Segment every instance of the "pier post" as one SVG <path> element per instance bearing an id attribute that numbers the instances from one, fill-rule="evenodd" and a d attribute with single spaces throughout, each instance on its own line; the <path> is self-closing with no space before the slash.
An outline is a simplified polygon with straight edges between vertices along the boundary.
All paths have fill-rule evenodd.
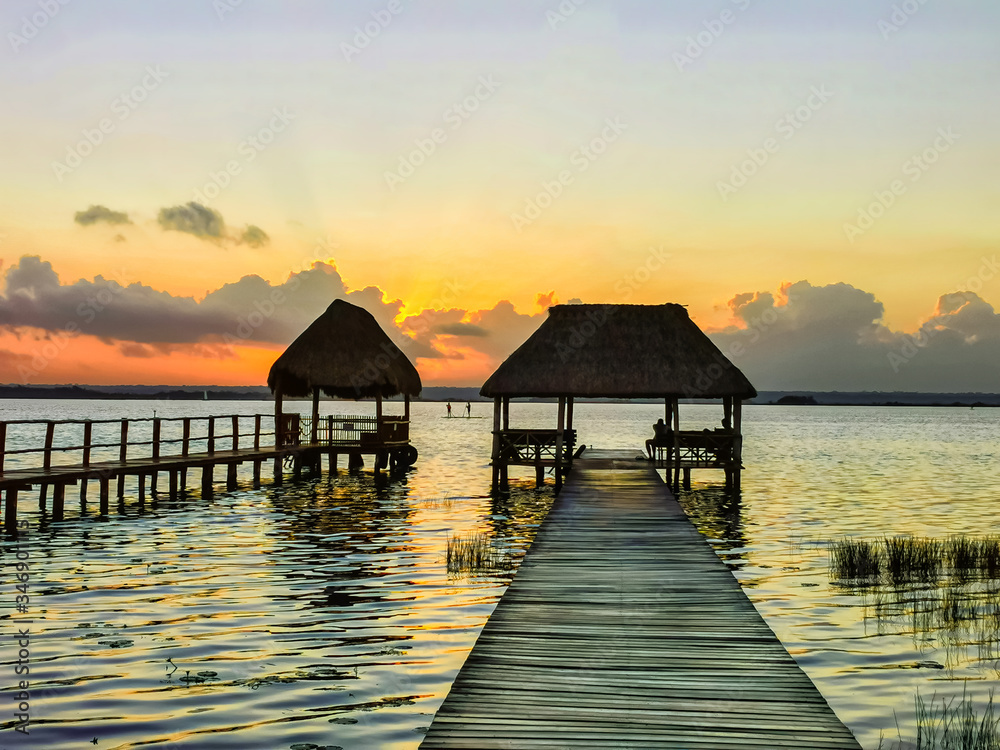
<path id="1" fill-rule="evenodd" d="M 732 488 L 735 492 L 739 492 L 741 488 L 742 458 L 742 446 L 743 442 L 742 431 L 742 401 L 739 397 L 733 399 L 733 428 L 735 432 L 733 450 L 733 461 L 734 465 L 733 484 Z"/>
<path id="2" fill-rule="evenodd" d="M 186 491 L 187 487 L 187 467 L 182 467 L 179 471 L 179 492 L 182 493 Z"/>
<path id="3" fill-rule="evenodd" d="M 319 415 L 319 401 L 320 391 L 318 386 L 313 391 L 311 419 L 310 442 L 315 445 L 318 441 Z"/>
<path id="4" fill-rule="evenodd" d="M 202 477 L 201 488 L 203 497 L 207 498 L 212 496 L 213 479 L 214 469 L 213 465 L 209 464 L 203 467 L 202 472 Z"/>
<path id="5" fill-rule="evenodd" d="M 145 477 L 142 473 L 137 474 L 138 490 L 138 500 L 140 505 L 144 504 L 146 496 Z"/>
<path id="6" fill-rule="evenodd" d="M 0 422 L 0 476 L 2 476 L 4 468 L 4 463 L 6 448 L 6 434 L 7 426 L 6 422 Z"/>
<path id="7" fill-rule="evenodd" d="M 54 521 L 63 521 L 64 511 L 65 485 L 61 483 L 53 484 L 53 509 L 52 516 Z"/>
<path id="8" fill-rule="evenodd" d="M 55 424 L 52 420 L 46 423 L 46 430 L 44 446 L 43 467 L 47 472 L 51 467 L 51 454 L 52 450 Z"/>
<path id="9" fill-rule="evenodd" d="M 171 470 L 169 473 L 169 497 L 172 499 L 176 498 L 178 494 L 178 470 Z"/>
<path id="10" fill-rule="evenodd" d="M 99 479 L 99 495 L 100 515 L 105 517 L 109 515 L 109 509 L 110 479 L 106 476 L 101 476 Z"/>
<path id="11" fill-rule="evenodd" d="M 282 456 L 276 456 L 273 461 L 273 474 L 274 484 L 279 486 L 283 483 Z"/>
<path id="12" fill-rule="evenodd" d="M 492 470 L 492 487 L 495 491 L 499 488 L 500 480 L 500 455 L 501 433 L 501 398 L 497 396 L 494 400 L 493 440 L 491 456 Z"/>
<path id="13" fill-rule="evenodd" d="M 679 437 L 680 430 L 679 415 L 679 399 L 674 398 L 670 401 L 673 414 L 673 429 L 674 437 L 672 478 L 671 490 L 676 493 L 679 489 L 680 479 L 681 463 Z"/>
<path id="14" fill-rule="evenodd" d="M 227 491 L 232 492 L 237 488 L 237 465 L 235 462 L 227 464 Z"/>
<path id="15" fill-rule="evenodd" d="M 87 500 L 88 478 L 82 477 L 80 481 L 80 492 L 79 497 L 81 514 L 85 514 L 87 509 Z"/>
<path id="16" fill-rule="evenodd" d="M 125 485 L 125 476 L 123 473 L 119 473 L 117 479 L 117 496 L 120 501 L 124 497 Z"/>
<path id="17" fill-rule="evenodd" d="M 17 502 L 18 488 L 7 488 L 5 495 L 4 520 L 6 531 L 13 532 L 16 530 L 17 524 L 16 516 L 17 512 Z"/>
<path id="18" fill-rule="evenodd" d="M 262 462 L 259 460 L 253 460 L 253 488 L 258 489 L 261 485 L 261 466 Z"/>
<path id="19" fill-rule="evenodd" d="M 335 451 L 331 451 L 328 455 L 328 471 L 331 476 L 337 474 L 338 470 L 338 455 Z"/>
<path id="20" fill-rule="evenodd" d="M 150 476 L 150 490 L 151 496 L 156 497 L 158 493 L 158 471 L 153 471 Z"/>
<path id="21" fill-rule="evenodd" d="M 566 406 L 566 397 L 562 396 L 559 399 L 554 466 L 555 468 L 555 487 L 556 493 L 560 492 L 562 487 L 562 457 L 564 441 L 565 412 Z"/>
<path id="22" fill-rule="evenodd" d="M 573 429 L 574 396 L 568 396 L 567 402 L 566 430 L 571 432 Z M 568 468 L 571 469 L 573 461 L 573 452 L 572 450 L 568 452 L 567 463 Z"/>
<path id="23" fill-rule="evenodd" d="M 92 422 L 88 419 L 84 425 L 84 430 L 82 460 L 82 465 L 89 468 L 91 456 L 92 432 Z"/>
<path id="24" fill-rule="evenodd" d="M 364 468 L 364 460 L 362 454 L 358 452 L 349 453 L 348 467 L 349 471 L 359 470 Z"/>
<path id="25" fill-rule="evenodd" d="M 44 483 L 40 484 L 39 497 L 39 511 L 44 513 L 46 511 L 47 503 L 47 499 L 48 485 Z"/>

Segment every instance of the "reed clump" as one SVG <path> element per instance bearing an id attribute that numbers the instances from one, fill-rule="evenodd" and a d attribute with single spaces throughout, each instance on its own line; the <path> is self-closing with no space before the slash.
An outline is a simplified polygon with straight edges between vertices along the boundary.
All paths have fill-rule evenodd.
<path id="1" fill-rule="evenodd" d="M 964 691 L 960 702 L 955 698 L 938 700 L 934 696 L 928 704 L 918 693 L 916 700 L 917 731 L 916 750 L 1000 750 L 1000 718 L 996 715 L 993 691 L 990 692 L 988 701 L 980 714 L 975 703 Z"/>
<path id="2" fill-rule="evenodd" d="M 901 536 L 872 540 L 846 539 L 834 541 L 830 547 L 830 569 L 832 579 L 849 580 L 862 585 L 885 583 L 894 585 L 915 582 L 936 582 L 946 573 L 960 580 L 979 578 L 992 579 L 1000 578 L 1000 537 L 983 537 L 955 536 L 942 540 L 931 538 Z"/>
<path id="3" fill-rule="evenodd" d="M 446 556 L 448 572 L 452 574 L 491 574 L 509 571 L 515 567 L 514 557 L 505 549 L 499 546 L 490 535 L 483 533 L 472 533 L 465 536 L 451 537 L 447 538 L 447 549 Z"/>

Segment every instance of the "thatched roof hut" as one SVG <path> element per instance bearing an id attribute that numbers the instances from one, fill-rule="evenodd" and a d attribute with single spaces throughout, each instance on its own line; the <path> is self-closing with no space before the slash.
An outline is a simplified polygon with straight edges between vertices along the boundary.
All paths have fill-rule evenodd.
<path id="1" fill-rule="evenodd" d="M 754 398 L 758 393 L 743 373 L 731 363 L 690 318 L 685 308 L 676 304 L 657 305 L 559 305 L 549 308 L 549 316 L 539 329 L 498 368 L 482 387 L 481 395 L 489 397 L 557 397 L 561 396 L 627 398 Z"/>
<path id="2" fill-rule="evenodd" d="M 267 380 L 268 386 L 276 396 L 302 397 L 322 392 L 330 396 L 343 398 L 388 397 L 403 394 L 408 397 L 418 395 L 421 390 L 420 376 L 412 363 L 385 333 L 371 314 L 362 308 L 338 299 L 298 337 L 272 365 Z"/>

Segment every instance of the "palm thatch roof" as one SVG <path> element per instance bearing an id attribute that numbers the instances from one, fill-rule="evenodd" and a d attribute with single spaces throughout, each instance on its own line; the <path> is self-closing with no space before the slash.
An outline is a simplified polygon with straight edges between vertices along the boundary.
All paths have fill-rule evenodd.
<path id="1" fill-rule="evenodd" d="M 318 389 L 330 396 L 356 399 L 380 395 L 386 397 L 402 394 L 417 396 L 421 390 L 420 378 L 414 366 L 403 353 L 390 339 L 368 311 L 338 298 L 292 343 L 270 368 L 267 383 L 272 392 L 293 397 L 304 397 Z"/>
<path id="2" fill-rule="evenodd" d="M 690 318 L 685 308 L 676 304 L 657 305 L 560 305 L 549 308 L 548 318 L 530 338 L 501 364 L 480 390 L 485 397 L 545 397 L 568 396 L 620 398 L 718 398 L 730 396 L 745 399 L 756 397 L 757 392 L 742 372 L 731 363 Z"/>

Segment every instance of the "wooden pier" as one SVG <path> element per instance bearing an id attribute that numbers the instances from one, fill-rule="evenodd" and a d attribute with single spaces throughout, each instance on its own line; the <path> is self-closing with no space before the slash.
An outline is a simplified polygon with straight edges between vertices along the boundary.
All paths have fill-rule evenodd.
<path id="1" fill-rule="evenodd" d="M 773 634 L 730 572 L 692 525 L 649 461 L 636 461 L 634 452 L 589 451 L 579 459 L 512 582 L 481 633 L 421 745 L 424 750 L 443 748 L 677 748 L 709 750 L 768 750 L 772 748 L 861 749 L 859 744 Z"/>
<path id="2" fill-rule="evenodd" d="M 409 442 L 409 416 L 319 416 L 315 402 L 313 419 L 294 413 L 275 415 L 234 415 L 205 417 L 108 420 L 23 420 L 0 422 L 0 489 L 4 495 L 4 528 L 9 532 L 17 531 L 18 493 L 38 487 L 39 510 L 48 513 L 48 495 L 51 487 L 51 520 L 63 520 L 67 487 L 79 485 L 81 513 L 86 511 L 88 482 L 98 483 L 100 515 L 108 515 L 113 482 L 119 499 L 124 496 L 126 477 L 136 477 L 138 501 L 144 503 L 148 479 L 150 494 L 158 494 L 158 476 L 168 475 L 167 492 L 171 498 L 186 490 L 189 470 L 201 470 L 201 494 L 212 495 L 216 467 L 226 466 L 226 490 L 236 489 L 240 464 L 252 463 L 254 488 L 260 486 L 263 464 L 272 463 L 274 482 L 281 483 L 286 463 L 296 476 L 305 468 L 319 473 L 326 457 L 330 473 L 337 471 L 339 456 L 347 456 L 349 470 L 364 467 L 364 455 L 373 456 L 375 471 L 408 467 L 416 461 L 417 451 Z M 28 447 L 13 448 L 11 443 Z"/>

